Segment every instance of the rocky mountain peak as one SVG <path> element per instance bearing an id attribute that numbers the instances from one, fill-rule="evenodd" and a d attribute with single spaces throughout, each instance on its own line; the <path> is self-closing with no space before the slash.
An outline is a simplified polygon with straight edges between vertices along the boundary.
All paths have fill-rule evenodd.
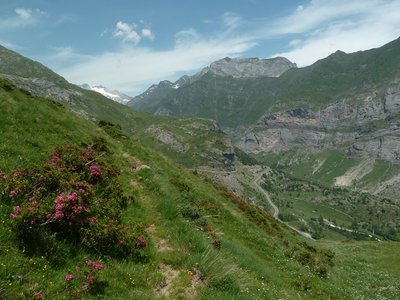
<path id="1" fill-rule="evenodd" d="M 116 90 L 110 90 L 104 86 L 100 85 L 94 86 L 90 86 L 89 84 L 85 83 L 81 85 L 80 86 L 80 87 L 87 90 L 91 90 L 97 92 L 110 99 L 114 101 L 118 102 L 122 104 L 126 104 L 133 99 L 131 97 Z"/>
<path id="2" fill-rule="evenodd" d="M 248 78 L 265 76 L 270 77 L 278 77 L 291 68 L 297 68 L 296 64 L 283 57 L 278 57 L 269 59 L 251 58 L 232 58 L 226 57 L 213 63 L 200 72 L 200 76 L 209 73 L 219 76 L 231 76 L 235 78 Z"/>

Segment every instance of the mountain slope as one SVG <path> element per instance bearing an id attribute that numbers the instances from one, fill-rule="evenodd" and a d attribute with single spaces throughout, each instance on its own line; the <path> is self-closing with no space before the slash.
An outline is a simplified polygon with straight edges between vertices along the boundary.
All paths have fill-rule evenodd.
<path id="1" fill-rule="evenodd" d="M 290 69 L 296 68 L 296 64 L 291 63 L 289 60 L 281 57 L 270 59 L 260 59 L 256 58 L 242 59 L 232 59 L 228 57 L 212 63 L 212 64 L 193 76 L 184 76 L 174 83 L 163 81 L 156 85 L 151 86 L 149 89 L 129 102 L 128 105 L 137 109 L 151 112 L 157 114 L 163 114 L 181 116 L 198 116 L 212 118 L 216 119 L 222 125 L 226 125 L 221 118 L 219 110 L 223 104 L 223 99 L 227 97 L 233 99 L 243 90 L 248 90 L 244 85 L 243 81 L 259 78 L 275 78 L 280 76 Z M 222 107 L 227 115 L 222 119 L 227 120 L 233 107 Z"/>
<path id="2" fill-rule="evenodd" d="M 14 176 L 13 168 L 37 170 L 40 164 L 46 163 L 54 148 L 72 143 L 83 146 L 101 142 L 107 154 L 96 160 L 110 156 L 121 175 L 115 177 L 125 196 L 130 196 L 125 208 L 121 211 L 123 224 L 132 228 L 144 228 L 149 242 L 141 257 L 120 258 L 86 250 L 79 244 L 73 244 L 62 236 L 55 235 L 49 238 L 57 242 L 50 252 L 34 256 L 21 245 L 10 215 L 17 203 L 4 193 L 4 186 L 0 182 L 0 221 L 2 225 L 0 229 L 0 295 L 2 299 L 33 298 L 41 294 L 48 299 L 67 298 L 77 293 L 86 299 L 149 299 L 157 297 L 175 298 L 222 299 L 286 298 L 294 299 L 378 297 L 392 299 L 399 289 L 398 244 L 365 242 L 359 243 L 306 242 L 300 237 L 277 223 L 260 210 L 245 203 L 241 199 L 185 170 L 158 154 L 145 148 L 127 136 L 116 126 L 105 124 L 100 127 L 69 112 L 58 104 L 50 100 L 31 96 L 4 80 L 0 80 L 0 144 L 7 150 L 0 152 L 0 171 Z M 81 288 L 79 279 L 90 259 L 103 261 L 104 267 L 96 279 L 99 284 L 87 287 L 85 279 Z"/>
<path id="3" fill-rule="evenodd" d="M 333 102 L 345 99 L 352 99 L 357 95 L 363 93 L 371 93 L 378 89 L 379 90 L 399 77 L 400 51 L 400 38 L 380 48 L 349 54 L 338 51 L 330 56 L 317 62 L 311 66 L 303 68 L 291 68 L 279 77 L 273 78 L 260 76 L 253 78 L 238 78 L 207 72 L 198 79 L 177 89 L 170 89 L 154 98 L 140 100 L 140 105 L 133 102 L 131 106 L 154 113 L 161 108 L 176 116 L 197 116 L 213 118 L 224 127 L 236 127 L 255 123 L 266 113 L 297 107 L 316 109 L 322 108 Z"/>
<path id="4" fill-rule="evenodd" d="M 97 122 L 101 120 L 119 124 L 129 136 L 136 138 L 144 144 L 153 148 L 176 160 L 188 167 L 196 167 L 206 165 L 211 165 L 222 168 L 232 168 L 234 162 L 223 155 L 234 152 L 227 136 L 219 131 L 214 122 L 203 119 L 181 119 L 158 117 L 145 113 L 135 111 L 128 107 L 115 102 L 96 92 L 81 88 L 68 82 L 63 78 L 46 67 L 37 62 L 31 60 L 3 47 L 0 50 L 0 76 L 11 81 L 19 87 L 35 95 L 56 100 L 78 115 L 90 120 Z M 206 137 L 207 143 L 199 142 Z"/>
<path id="5" fill-rule="evenodd" d="M 400 38 L 379 48 L 348 54 L 338 51 L 308 67 L 302 68 L 291 68 L 278 77 L 237 78 L 206 73 L 176 89 L 170 88 L 146 95 L 136 104 L 132 103 L 135 107 L 157 114 L 161 113 L 179 116 L 199 116 L 213 118 L 230 137 L 234 145 L 243 151 L 254 155 L 262 162 L 271 162 L 286 170 L 297 174 L 305 179 L 311 178 L 332 186 L 343 178 L 352 178 L 345 181 L 345 186 L 388 195 L 393 199 L 398 199 L 397 187 L 399 171 L 397 166 L 400 162 L 400 138 L 399 134 L 400 108 Z M 324 165 L 326 161 L 331 162 L 330 167 L 337 165 L 342 167 L 326 176 L 314 171 L 315 160 L 319 161 L 322 168 L 327 170 L 328 164 Z M 376 161 L 367 172 L 352 172 L 352 168 L 359 164 L 361 170 L 364 160 Z M 383 167 L 387 162 L 391 167 L 387 167 L 388 172 L 383 171 Z M 344 155 L 336 155 L 337 151 Z"/>

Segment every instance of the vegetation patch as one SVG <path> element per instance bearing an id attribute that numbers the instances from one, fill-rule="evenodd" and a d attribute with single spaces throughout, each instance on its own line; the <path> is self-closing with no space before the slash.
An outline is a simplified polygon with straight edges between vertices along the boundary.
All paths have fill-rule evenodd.
<path id="1" fill-rule="evenodd" d="M 111 163 L 107 148 L 103 144 L 93 143 L 84 147 L 78 147 L 71 145 L 57 149 L 46 164 L 30 169 L 15 169 L 11 174 L 1 174 L 1 199 L 9 208 L 9 217 L 12 229 L 22 248 L 30 254 L 44 255 L 50 259 L 54 257 L 53 264 L 60 264 L 63 260 L 63 254 L 57 245 L 61 244 L 70 245 L 72 250 L 77 245 L 97 254 L 104 254 L 119 257 L 125 257 L 133 254 L 140 255 L 139 250 L 146 247 L 147 241 L 144 231 L 139 228 L 131 228 L 123 226 L 121 219 L 121 209 L 126 206 L 127 199 L 116 179 L 119 172 Z"/>

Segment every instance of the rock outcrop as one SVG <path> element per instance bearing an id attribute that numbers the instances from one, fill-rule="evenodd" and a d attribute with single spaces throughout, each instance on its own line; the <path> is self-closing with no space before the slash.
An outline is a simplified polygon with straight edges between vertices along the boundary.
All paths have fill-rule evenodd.
<path id="1" fill-rule="evenodd" d="M 382 90 L 376 90 L 374 94 L 361 95 L 356 99 L 344 99 L 319 110 L 314 110 L 306 108 L 296 108 L 269 114 L 262 117 L 259 122 L 244 134 L 237 145 L 245 151 L 252 153 L 287 150 L 298 147 L 305 147 L 311 151 L 318 151 L 328 148 L 350 144 L 346 149 L 347 155 L 362 158 L 368 157 L 386 160 L 396 163 L 400 163 L 400 81 L 396 80 Z"/>
<path id="2" fill-rule="evenodd" d="M 219 76 L 231 76 L 235 78 L 248 78 L 265 76 L 270 77 L 278 77 L 288 70 L 292 68 L 296 68 L 298 66 L 296 64 L 291 62 L 287 59 L 283 57 L 278 57 L 269 59 L 251 58 L 243 58 L 245 59 L 236 58 L 232 59 L 232 58 L 227 57 L 225 58 L 214 62 L 209 66 L 203 69 L 199 74 L 202 75 L 209 73 Z"/>

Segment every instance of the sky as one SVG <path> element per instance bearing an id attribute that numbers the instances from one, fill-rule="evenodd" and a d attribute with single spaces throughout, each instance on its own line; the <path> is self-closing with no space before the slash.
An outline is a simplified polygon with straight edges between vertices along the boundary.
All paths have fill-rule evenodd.
<path id="1" fill-rule="evenodd" d="M 300 66 L 307 66 L 339 49 L 348 53 L 382 46 L 400 36 L 400 0 L 212 0 L 169 0 L 136 0 L 78 0 L 59 1 L 51 0 L 0 0 L 0 44 L 49 67 L 72 83 L 79 84 L 102 85 L 134 96 L 142 92 L 152 84 L 166 79 L 174 81 L 184 74 L 192 75 L 216 60 L 226 57 L 254 57 L 267 58 L 283 56 Z"/>

